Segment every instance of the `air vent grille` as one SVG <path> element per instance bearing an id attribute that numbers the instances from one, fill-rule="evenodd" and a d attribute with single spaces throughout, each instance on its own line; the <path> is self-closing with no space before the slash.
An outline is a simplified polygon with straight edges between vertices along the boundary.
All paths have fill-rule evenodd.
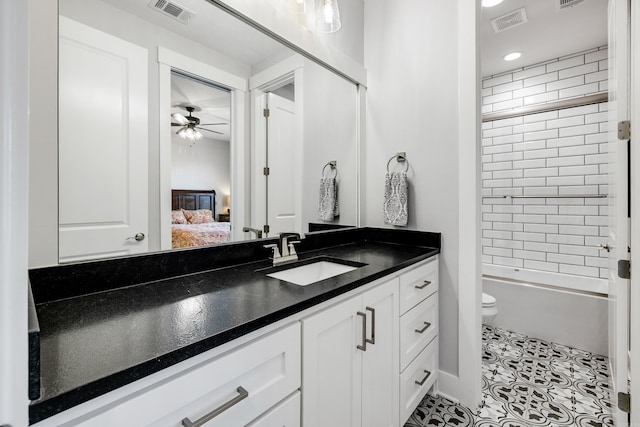
<path id="1" fill-rule="evenodd" d="M 149 3 L 149 7 L 167 15 L 185 24 L 189 23 L 194 15 L 195 14 L 182 6 L 174 2 L 167 0 L 153 0 Z"/>
<path id="2" fill-rule="evenodd" d="M 556 8 L 558 11 L 564 9 L 574 6 L 579 3 L 583 1 L 584 0 L 556 0 Z"/>
<path id="3" fill-rule="evenodd" d="M 520 9 L 490 20 L 495 34 L 515 27 L 523 24 L 527 22 L 526 10 L 523 8 Z"/>

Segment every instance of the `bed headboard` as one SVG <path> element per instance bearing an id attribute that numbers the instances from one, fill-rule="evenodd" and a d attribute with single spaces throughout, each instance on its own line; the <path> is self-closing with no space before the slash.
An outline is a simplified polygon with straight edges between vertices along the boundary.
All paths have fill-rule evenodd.
<path id="1" fill-rule="evenodd" d="M 172 190 L 172 210 L 178 210 L 183 209 L 188 210 L 207 209 L 213 211 L 213 216 L 215 219 L 216 194 L 215 190 Z"/>

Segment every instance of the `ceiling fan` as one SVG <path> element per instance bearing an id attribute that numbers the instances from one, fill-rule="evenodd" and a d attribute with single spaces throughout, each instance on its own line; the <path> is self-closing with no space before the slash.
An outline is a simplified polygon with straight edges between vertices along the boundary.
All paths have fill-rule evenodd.
<path id="1" fill-rule="evenodd" d="M 219 123 L 200 123 L 200 119 L 192 115 L 192 112 L 196 111 L 201 111 L 201 108 L 193 105 L 181 105 L 178 107 L 185 109 L 189 114 L 187 117 L 179 113 L 174 113 L 170 116 L 176 121 L 171 123 L 171 126 L 180 126 L 176 134 L 185 139 L 189 139 L 191 142 L 202 138 L 203 136 L 200 130 L 202 130 L 222 135 L 224 133 L 208 129 L 200 126 L 224 125 L 228 124 L 223 122 Z"/>

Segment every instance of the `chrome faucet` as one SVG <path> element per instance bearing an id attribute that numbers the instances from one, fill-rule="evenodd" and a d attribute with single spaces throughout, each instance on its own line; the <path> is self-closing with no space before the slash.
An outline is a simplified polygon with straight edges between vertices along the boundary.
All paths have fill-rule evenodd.
<path id="1" fill-rule="evenodd" d="M 279 235 L 279 244 L 272 244 L 263 246 L 266 248 L 273 249 L 273 264 L 274 266 L 293 262 L 299 260 L 294 245 L 304 239 L 305 237 L 303 233 L 289 232 L 284 232 Z M 293 238 L 297 240 L 289 240 Z"/>
<path id="2" fill-rule="evenodd" d="M 253 232 L 258 239 L 262 238 L 262 230 L 257 229 L 248 227 L 243 227 L 243 232 Z"/>

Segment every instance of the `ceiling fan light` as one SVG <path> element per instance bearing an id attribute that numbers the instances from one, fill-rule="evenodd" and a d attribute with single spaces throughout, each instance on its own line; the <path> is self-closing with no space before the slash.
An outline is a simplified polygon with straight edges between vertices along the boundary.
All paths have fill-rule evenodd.
<path id="1" fill-rule="evenodd" d="M 194 133 L 194 138 L 197 140 L 201 139 L 204 136 L 197 130 L 195 130 Z"/>
<path id="2" fill-rule="evenodd" d="M 178 132 L 178 136 L 179 136 L 184 139 L 187 139 L 187 135 L 186 128 L 181 128 Z"/>

